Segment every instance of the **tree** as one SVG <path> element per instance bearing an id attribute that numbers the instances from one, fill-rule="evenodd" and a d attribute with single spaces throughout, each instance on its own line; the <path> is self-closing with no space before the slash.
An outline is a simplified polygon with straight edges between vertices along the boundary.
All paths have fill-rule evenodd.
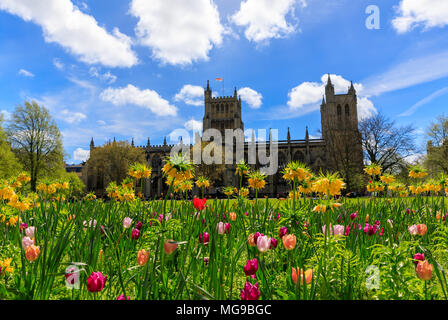
<path id="1" fill-rule="evenodd" d="M 96 147 L 92 150 L 91 150 L 89 159 L 86 164 L 87 185 L 89 190 L 94 190 L 101 193 L 108 184 L 113 181 L 119 184 L 128 176 L 128 170 L 130 165 L 137 162 L 142 163 L 146 163 L 146 158 L 144 149 L 132 147 L 128 142 L 124 141 L 114 142 L 108 142 L 102 146 Z"/>
<path id="2" fill-rule="evenodd" d="M 49 173 L 63 170 L 64 166 L 64 154 L 62 146 L 61 134 L 55 122 L 52 118 L 49 112 L 44 106 L 39 106 L 34 100 L 30 103 L 26 101 L 24 106 L 17 106 L 13 113 L 7 129 L 7 133 L 13 150 L 26 170 L 30 173 L 31 180 L 30 183 L 32 191 L 36 191 L 36 185 L 39 177 Z"/>
<path id="3" fill-rule="evenodd" d="M 0 179 L 8 178 L 18 174 L 22 169 L 22 167 L 18 161 L 18 160 L 12 151 L 5 132 L 2 125 L 3 121 L 3 117 L 0 113 Z"/>
<path id="4" fill-rule="evenodd" d="M 414 137 L 415 128 L 411 125 L 398 127 L 395 122 L 391 120 L 381 113 L 377 113 L 376 115 L 370 118 L 366 118 L 361 121 L 359 125 L 365 159 L 369 162 L 379 164 L 385 171 L 394 173 L 394 172 L 402 170 L 403 160 L 412 155 L 416 154 L 415 135 Z"/>
<path id="5" fill-rule="evenodd" d="M 425 162 L 425 166 L 431 171 L 431 174 L 435 175 L 441 172 L 448 173 L 448 117 L 442 115 L 437 118 L 435 122 L 431 123 L 428 129 L 426 134 L 429 139 L 427 147 L 427 154 Z"/>

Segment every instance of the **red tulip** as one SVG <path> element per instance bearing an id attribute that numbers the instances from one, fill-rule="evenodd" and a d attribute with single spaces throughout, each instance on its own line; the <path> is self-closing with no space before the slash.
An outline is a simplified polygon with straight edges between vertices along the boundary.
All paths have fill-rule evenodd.
<path id="1" fill-rule="evenodd" d="M 420 261 L 424 261 L 425 259 L 424 253 L 417 253 L 415 254 L 413 259 L 415 260 L 413 262 L 416 266 L 419 262 Z"/>
<path id="2" fill-rule="evenodd" d="M 205 204 L 207 199 L 206 198 L 202 199 L 194 198 L 193 200 L 193 204 L 196 209 L 199 210 L 203 210 L 205 208 Z"/>
<path id="3" fill-rule="evenodd" d="M 209 233 L 205 232 L 199 235 L 199 237 L 200 243 L 204 243 L 202 244 L 207 245 L 209 243 L 209 239 L 210 239 Z"/>
<path id="4" fill-rule="evenodd" d="M 131 238 L 131 239 L 136 240 L 138 240 L 140 236 L 140 231 L 139 229 L 135 229 L 132 231 Z"/>

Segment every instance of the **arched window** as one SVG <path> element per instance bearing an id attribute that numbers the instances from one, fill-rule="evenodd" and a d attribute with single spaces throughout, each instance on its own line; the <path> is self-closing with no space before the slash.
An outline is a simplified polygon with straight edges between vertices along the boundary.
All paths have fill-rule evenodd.
<path id="1" fill-rule="evenodd" d="M 345 107 L 345 116 L 348 117 L 350 116 L 350 108 L 348 104 L 346 104 Z"/>
<path id="2" fill-rule="evenodd" d="M 337 111 L 338 119 L 341 119 L 342 115 L 342 109 L 341 105 L 338 105 L 337 107 Z"/>

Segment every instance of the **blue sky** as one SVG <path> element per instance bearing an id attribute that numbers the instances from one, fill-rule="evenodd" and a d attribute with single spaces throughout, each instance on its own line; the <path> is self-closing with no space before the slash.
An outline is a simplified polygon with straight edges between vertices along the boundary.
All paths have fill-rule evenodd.
<path id="1" fill-rule="evenodd" d="M 419 134 L 419 147 L 424 145 L 424 131 L 435 118 L 448 110 L 448 2 L 444 0 L 363 1 L 343 0 L 118 0 L 0 0 L 0 110 L 7 118 L 17 105 L 33 99 L 47 107 L 61 130 L 68 163 L 77 163 L 86 157 L 91 137 L 100 145 L 108 139 L 135 140 L 136 145 L 145 145 L 149 136 L 152 144 L 161 144 L 176 129 L 200 129 L 203 113 L 203 88 L 208 78 L 215 94 L 222 94 L 222 84 L 213 80 L 218 77 L 224 78 L 224 95 L 231 95 L 236 86 L 243 100 L 243 119 L 246 128 L 278 128 L 280 139 L 285 139 L 288 126 L 294 139 L 304 138 L 305 127 L 309 125 L 310 135 L 318 137 L 320 126 L 319 106 L 327 73 L 332 74 L 337 91 L 344 92 L 352 79 L 358 92 L 360 115 L 367 118 L 379 110 L 402 124 L 413 124 Z M 380 29 L 368 29 L 366 8 L 372 4 L 378 6 Z"/>

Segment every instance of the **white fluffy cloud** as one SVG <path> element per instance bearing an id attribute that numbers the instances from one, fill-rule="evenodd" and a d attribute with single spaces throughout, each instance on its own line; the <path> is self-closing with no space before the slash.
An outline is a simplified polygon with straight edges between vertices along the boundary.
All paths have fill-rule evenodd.
<path id="1" fill-rule="evenodd" d="M 288 93 L 289 98 L 288 105 L 291 110 L 298 111 L 304 114 L 318 109 L 323 96 L 325 93 L 325 87 L 328 79 L 328 75 L 323 75 L 321 78 L 321 82 L 305 82 L 294 88 Z M 377 112 L 372 102 L 363 93 L 364 88 L 362 84 L 353 84 L 357 92 L 358 100 L 358 118 L 360 119 L 374 115 Z M 339 75 L 330 75 L 336 94 L 346 93 L 351 83 Z"/>
<path id="2" fill-rule="evenodd" d="M 162 116 L 173 116 L 177 115 L 177 108 L 164 99 L 155 91 L 148 89 L 142 90 L 130 84 L 126 87 L 118 88 L 108 88 L 101 93 L 100 97 L 103 101 L 110 102 L 115 105 L 122 105 L 131 104 L 149 109 L 150 110 L 157 115 Z"/>
<path id="3" fill-rule="evenodd" d="M 405 33 L 419 26 L 424 26 L 426 29 L 434 27 L 443 27 L 448 25 L 448 1 L 444 0 L 401 0 L 401 1 L 397 8 L 398 16 L 391 22 L 398 33 Z"/>
<path id="4" fill-rule="evenodd" d="M 238 95 L 241 96 L 241 99 L 246 102 L 249 106 L 250 108 L 257 109 L 261 107 L 262 103 L 262 98 L 263 98 L 262 94 L 261 94 L 254 90 L 248 87 L 245 87 L 238 90 Z"/>
<path id="5" fill-rule="evenodd" d="M 172 0 L 168 1 L 164 0 L 132 0 L 130 13 L 139 19 L 136 29 L 136 34 L 139 39 L 141 44 L 152 49 L 153 57 L 165 63 L 176 65 L 185 65 L 197 60 L 208 60 L 208 54 L 212 47 L 222 43 L 222 36 L 225 31 L 224 27 L 221 25 L 219 13 L 216 5 L 210 0 Z"/>
<path id="6" fill-rule="evenodd" d="M 131 49 L 131 42 L 130 38 L 120 32 L 118 28 L 114 28 L 113 34 L 108 33 L 104 28 L 99 26 L 95 18 L 82 12 L 69 0 L 0 0 L 0 9 L 20 17 L 26 21 L 31 21 L 42 27 L 44 35 L 45 41 L 57 43 L 79 58 L 82 61 L 89 64 L 101 64 L 111 67 L 130 67 L 136 64 L 138 59 L 135 54 Z"/>
<path id="7" fill-rule="evenodd" d="M 231 18 L 232 22 L 239 26 L 245 27 L 245 35 L 248 40 L 256 42 L 262 42 L 274 38 L 279 38 L 287 36 L 296 30 L 296 26 L 287 21 L 287 15 L 293 13 L 295 5 L 299 3 L 303 7 L 307 6 L 304 0 L 299 1 L 295 0 L 278 0 L 274 1 L 270 0 L 246 0 L 241 2 L 240 9 Z"/>
<path id="8" fill-rule="evenodd" d="M 87 118 L 86 115 L 80 112 L 72 112 L 66 109 L 65 109 L 61 111 L 61 113 L 60 118 L 66 122 L 72 124 L 76 124 Z"/>
<path id="9" fill-rule="evenodd" d="M 89 150 L 85 150 L 81 148 L 77 148 L 74 152 L 73 155 L 73 159 L 76 161 L 82 161 L 80 162 L 86 161 L 88 160 L 90 155 L 90 151 Z"/>
<path id="10" fill-rule="evenodd" d="M 198 132 L 202 132 L 203 128 L 203 122 L 201 121 L 199 121 L 192 119 L 188 121 L 184 124 L 185 129 L 186 129 L 190 131 Z"/>
<path id="11" fill-rule="evenodd" d="M 24 69 L 20 69 L 18 73 L 20 75 L 22 75 L 26 77 L 34 77 L 35 75 L 29 71 Z"/>
<path id="12" fill-rule="evenodd" d="M 204 89 L 200 86 L 195 86 L 188 84 L 183 86 L 181 90 L 174 97 L 175 101 L 182 101 L 186 103 L 187 104 L 195 106 L 202 106 L 204 103 Z"/>

